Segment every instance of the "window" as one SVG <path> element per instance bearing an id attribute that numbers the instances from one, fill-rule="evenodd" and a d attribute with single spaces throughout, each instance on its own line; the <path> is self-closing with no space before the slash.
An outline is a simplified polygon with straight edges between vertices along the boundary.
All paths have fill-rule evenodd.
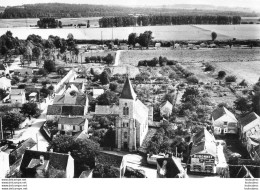
<path id="1" fill-rule="evenodd" d="M 127 129 L 129 126 L 129 124 L 127 122 L 126 125 Z"/>
<path id="2" fill-rule="evenodd" d="M 124 132 L 124 138 L 127 139 L 127 132 Z"/>
<path id="3" fill-rule="evenodd" d="M 225 121 L 224 124 L 225 125 L 227 125 L 229 123 Z"/>
<path id="4" fill-rule="evenodd" d="M 123 107 L 123 115 L 129 115 L 129 108 L 127 107 L 127 103 L 125 103 L 125 107 Z"/>
<path id="5" fill-rule="evenodd" d="M 80 131 L 84 130 L 83 129 L 82 125 L 81 127 L 80 125 Z"/>
<path id="6" fill-rule="evenodd" d="M 73 130 L 77 129 L 75 128 L 77 127 L 73 126 Z"/>
<path id="7" fill-rule="evenodd" d="M 205 171 L 211 173 L 213 170 L 212 166 L 205 166 Z"/>
<path id="8" fill-rule="evenodd" d="M 64 125 L 62 123 L 61 128 L 63 131 L 64 129 Z"/>

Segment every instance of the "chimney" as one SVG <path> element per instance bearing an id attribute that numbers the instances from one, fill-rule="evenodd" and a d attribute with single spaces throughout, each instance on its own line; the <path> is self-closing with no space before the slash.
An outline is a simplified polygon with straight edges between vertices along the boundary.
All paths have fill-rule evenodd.
<path id="1" fill-rule="evenodd" d="M 69 150 L 68 154 L 71 155 L 71 152 Z"/>
<path id="2" fill-rule="evenodd" d="M 40 165 L 43 165 L 44 163 L 44 156 L 42 154 L 40 157 Z"/>

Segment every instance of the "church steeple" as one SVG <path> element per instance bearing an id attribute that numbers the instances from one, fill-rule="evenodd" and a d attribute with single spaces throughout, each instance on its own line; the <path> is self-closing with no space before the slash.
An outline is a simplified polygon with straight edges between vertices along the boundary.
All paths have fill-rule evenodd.
<path id="1" fill-rule="evenodd" d="M 134 91 L 134 90 L 130 81 L 128 77 L 127 77 L 126 81 L 125 81 L 123 89 L 121 94 L 120 99 L 130 99 L 135 100 L 137 95 L 136 94 Z"/>

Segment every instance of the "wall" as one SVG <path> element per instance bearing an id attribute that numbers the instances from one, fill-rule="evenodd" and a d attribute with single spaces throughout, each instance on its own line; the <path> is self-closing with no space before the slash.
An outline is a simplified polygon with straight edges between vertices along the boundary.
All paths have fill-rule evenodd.
<path id="1" fill-rule="evenodd" d="M 9 154 L 8 154 L 4 152 L 0 152 L 0 178 L 5 178 L 6 175 L 9 170 Z"/>
<path id="2" fill-rule="evenodd" d="M 66 173 L 66 177 L 69 178 L 73 178 L 74 176 L 74 160 L 69 154 L 68 160 Z"/>

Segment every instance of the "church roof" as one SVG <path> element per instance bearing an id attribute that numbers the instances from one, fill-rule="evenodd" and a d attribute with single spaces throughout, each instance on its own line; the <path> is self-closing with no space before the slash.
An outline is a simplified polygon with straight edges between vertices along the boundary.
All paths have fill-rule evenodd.
<path id="1" fill-rule="evenodd" d="M 130 78 L 127 78 L 124 84 L 124 85 L 120 98 L 123 99 L 136 99 L 136 95 L 137 96 L 133 89 L 132 85 L 129 79 Z"/>

